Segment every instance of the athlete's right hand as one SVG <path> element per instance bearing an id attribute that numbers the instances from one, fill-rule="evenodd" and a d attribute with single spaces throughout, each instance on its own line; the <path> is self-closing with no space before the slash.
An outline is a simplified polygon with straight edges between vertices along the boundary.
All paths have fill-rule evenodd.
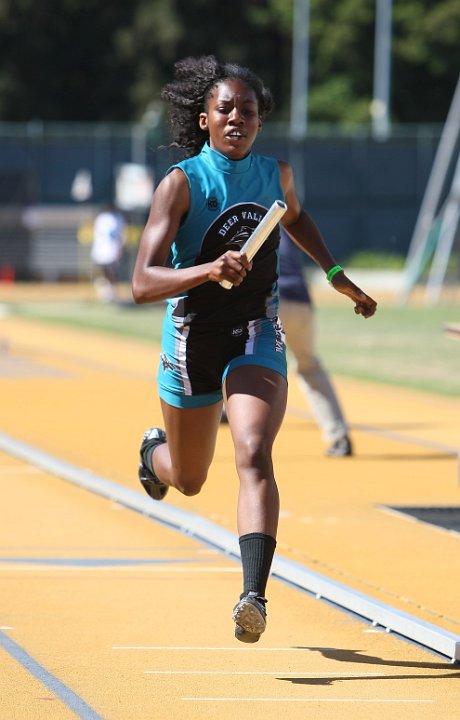
<path id="1" fill-rule="evenodd" d="M 210 264 L 208 275 L 209 280 L 215 282 L 219 283 L 224 280 L 228 281 L 235 286 L 239 286 L 246 276 L 248 272 L 252 269 L 252 263 L 247 259 L 246 255 L 236 251 L 229 250 Z"/>

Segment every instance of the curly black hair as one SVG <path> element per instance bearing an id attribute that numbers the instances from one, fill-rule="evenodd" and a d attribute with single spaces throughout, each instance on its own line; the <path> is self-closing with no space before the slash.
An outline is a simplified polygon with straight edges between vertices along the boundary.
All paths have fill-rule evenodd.
<path id="1" fill-rule="evenodd" d="M 208 132 L 200 129 L 198 122 L 198 117 L 200 113 L 206 110 L 206 104 L 214 88 L 220 81 L 237 79 L 243 81 L 252 88 L 256 95 L 258 102 L 259 114 L 262 120 L 272 111 L 274 104 L 272 95 L 269 89 L 265 87 L 261 79 L 248 68 L 232 63 L 219 63 L 214 55 L 197 57 L 188 57 L 174 64 L 174 78 L 173 82 L 166 84 L 161 92 L 161 98 L 170 105 L 169 118 L 173 141 L 172 146 L 181 148 L 188 157 L 198 154 L 209 137 Z"/>

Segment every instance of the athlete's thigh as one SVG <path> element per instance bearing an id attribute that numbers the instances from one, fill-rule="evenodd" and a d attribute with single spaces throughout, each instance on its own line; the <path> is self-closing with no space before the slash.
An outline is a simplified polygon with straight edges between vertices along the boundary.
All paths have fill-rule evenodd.
<path id="1" fill-rule="evenodd" d="M 224 392 L 226 398 L 227 414 L 234 440 L 252 435 L 261 435 L 270 446 L 273 442 L 283 421 L 286 408 L 287 398 L 287 381 L 282 374 L 269 368 L 256 365 L 242 365 L 231 370 L 228 374 L 225 381 Z"/>
<path id="2" fill-rule="evenodd" d="M 204 407 L 188 408 L 181 408 L 175 407 L 161 400 L 162 411 L 165 424 L 165 428 L 172 465 L 179 470 L 183 468 L 187 469 L 194 468 L 198 474 L 207 471 L 214 455 L 217 434 L 222 412 L 222 401 Z"/>

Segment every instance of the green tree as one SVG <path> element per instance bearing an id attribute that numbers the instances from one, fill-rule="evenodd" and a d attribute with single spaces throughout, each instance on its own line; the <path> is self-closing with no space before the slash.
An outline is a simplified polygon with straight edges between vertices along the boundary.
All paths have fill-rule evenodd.
<path id="1" fill-rule="evenodd" d="M 99 0 L 47 0 L 43 3 L 32 0 L 0 0 L 0 29 L 2 40 L 0 47 L 0 118 L 7 120 L 27 120 L 35 118 L 46 120 L 115 120 L 132 119 L 132 108 L 126 101 L 125 88 L 130 86 L 134 76 L 134 68 L 125 62 L 119 47 L 119 30 L 132 22 L 133 7 L 130 3 L 114 2 L 106 4 L 102 13 Z"/>
<path id="2" fill-rule="evenodd" d="M 342 0 L 338 2 L 331 0 L 313 0 L 311 7 L 311 39 L 310 43 L 311 59 L 309 108 L 310 121 L 343 123 L 369 122 L 369 106 L 372 95 L 374 2 L 359 0 Z"/>
<path id="3" fill-rule="evenodd" d="M 183 23 L 177 13 L 176 7 L 177 3 L 171 0 L 133 0 L 133 15 L 131 24 L 126 24 L 118 33 L 118 47 L 124 60 L 132 70 L 132 83 L 120 88 L 121 93 L 126 95 L 133 120 L 142 118 L 151 105 L 157 103 L 160 89 L 171 72 L 172 67 L 177 58 L 177 46 L 185 30 Z"/>
<path id="4" fill-rule="evenodd" d="M 288 98 L 289 86 L 284 75 L 289 70 L 290 58 L 286 51 L 288 45 L 286 29 L 280 29 L 274 19 L 276 15 L 271 2 L 256 0 L 234 0 L 230 3 L 224 3 L 220 0 L 158 0 L 138 0 L 133 28 L 126 28 L 126 43 L 130 50 L 131 59 L 137 63 L 137 74 L 133 92 L 138 114 L 159 92 L 160 87 L 172 77 L 172 67 L 175 61 L 187 56 L 214 54 L 222 61 L 233 61 L 250 66 L 256 73 L 260 74 L 279 100 Z"/>
<path id="5" fill-rule="evenodd" d="M 158 100 L 162 84 L 171 79 L 173 62 L 188 55 L 215 54 L 220 58 L 247 64 L 261 75 L 273 92 L 277 103 L 273 119 L 289 119 L 290 100 L 293 0 L 234 0 L 230 3 L 214 0 L 118 0 L 102 5 L 99 0 L 0 0 L 0 120 L 52 120 L 131 121 L 140 119 Z M 392 122 L 444 122 L 460 70 L 460 3 L 456 0 L 393 0 L 392 91 Z M 370 103 L 372 98 L 375 0 L 311 0 L 309 110 L 310 121 L 341 124 L 370 123 Z"/>
<path id="6" fill-rule="evenodd" d="M 393 0 L 393 13 L 391 108 L 393 121 L 397 123 L 422 122 L 444 122 L 460 71 L 460 5 L 458 0 Z M 370 122 L 370 106 L 373 90 L 373 63 L 376 3 L 369 0 L 311 0 L 311 62 L 309 112 L 311 121 L 341 123 Z"/>
<path id="7" fill-rule="evenodd" d="M 393 84 L 393 117 L 400 122 L 439 122 L 445 119 L 460 72 L 460 3 L 456 0 L 400 0 L 395 4 L 393 45 L 394 51 Z"/>

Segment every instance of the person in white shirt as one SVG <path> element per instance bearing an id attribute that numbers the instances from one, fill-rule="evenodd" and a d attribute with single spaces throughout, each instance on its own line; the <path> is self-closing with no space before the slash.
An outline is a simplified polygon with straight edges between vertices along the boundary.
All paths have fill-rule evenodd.
<path id="1" fill-rule="evenodd" d="M 126 224 L 123 216 L 114 204 L 108 204 L 95 218 L 93 233 L 93 241 L 91 251 L 91 257 L 96 269 L 96 274 L 94 282 L 97 295 L 103 302 L 109 302 L 115 299 L 118 268 L 125 243 L 125 234 Z"/>

